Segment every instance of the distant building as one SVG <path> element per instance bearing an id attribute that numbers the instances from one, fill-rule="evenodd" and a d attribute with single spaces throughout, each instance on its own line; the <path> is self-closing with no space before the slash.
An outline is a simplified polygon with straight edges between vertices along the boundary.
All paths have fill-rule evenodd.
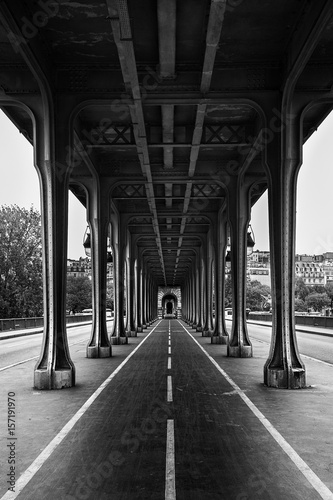
<path id="1" fill-rule="evenodd" d="M 247 266 L 247 274 L 251 281 L 258 280 L 261 284 L 271 286 L 270 265 L 270 251 L 264 251 L 256 250 L 248 257 Z"/>
<path id="2" fill-rule="evenodd" d="M 81 257 L 77 260 L 71 259 L 67 259 L 67 276 L 80 277 L 85 276 L 91 279 L 91 260 L 87 257 L 83 258 Z M 113 282 L 113 262 L 107 264 L 107 281 Z"/>
<path id="3" fill-rule="evenodd" d="M 87 277 L 91 278 L 91 264 L 90 259 L 81 257 L 77 260 L 71 259 L 67 259 L 67 274 L 68 276 L 77 277 L 87 276 Z"/>
<path id="4" fill-rule="evenodd" d="M 333 283 L 333 252 L 325 252 L 327 253 L 316 255 L 296 254 L 295 259 L 295 276 L 302 279 L 307 286 L 313 286 L 317 285 L 324 286 L 329 283 Z M 271 286 L 270 265 L 270 252 L 257 250 L 248 257 L 247 268 L 248 277 L 252 280 L 258 280 L 263 284 Z"/>

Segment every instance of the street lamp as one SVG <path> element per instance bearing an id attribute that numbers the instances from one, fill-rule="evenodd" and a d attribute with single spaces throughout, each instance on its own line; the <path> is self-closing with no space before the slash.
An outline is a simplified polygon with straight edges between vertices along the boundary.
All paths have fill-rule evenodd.
<path id="1" fill-rule="evenodd" d="M 91 238 L 90 229 L 88 225 L 84 235 L 83 242 L 83 246 L 85 250 L 86 255 L 89 259 L 91 256 Z"/>
<path id="2" fill-rule="evenodd" d="M 113 261 L 112 247 L 111 246 L 110 238 L 108 236 L 107 243 L 107 263 L 112 263 Z"/>
<path id="3" fill-rule="evenodd" d="M 249 229 L 247 233 L 247 255 L 249 256 L 253 253 L 253 249 L 255 245 L 255 239 L 253 230 L 251 225 L 249 225 Z"/>
<path id="4" fill-rule="evenodd" d="M 231 261 L 231 250 L 230 237 L 229 235 L 227 239 L 226 254 L 225 261 L 226 263 L 230 263 Z"/>

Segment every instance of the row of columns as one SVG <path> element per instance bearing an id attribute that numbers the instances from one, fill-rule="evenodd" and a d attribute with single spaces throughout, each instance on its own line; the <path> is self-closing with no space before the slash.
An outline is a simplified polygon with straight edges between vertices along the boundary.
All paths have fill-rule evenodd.
<path id="1" fill-rule="evenodd" d="M 253 357 L 253 348 L 248 335 L 246 318 L 247 242 L 247 235 L 250 218 L 251 192 L 255 187 L 256 181 L 244 172 L 229 178 L 225 186 L 228 194 L 226 206 L 222 207 L 217 219 L 211 218 L 211 228 L 202 239 L 200 247 L 192 261 L 187 278 L 182 288 L 183 304 L 183 316 L 186 322 L 198 331 L 202 331 L 202 336 L 211 336 L 211 343 L 227 344 L 227 355 L 231 357 Z M 269 356 L 264 367 L 264 381 L 266 385 L 279 388 L 306 388 L 305 368 L 299 354 L 295 330 L 294 309 L 294 266 L 295 244 L 296 183 L 300 160 L 299 154 L 300 142 L 295 141 L 289 152 L 294 158 L 283 157 L 278 139 L 274 138 L 266 145 L 268 161 L 266 166 L 269 201 L 269 228 L 271 255 L 272 293 L 272 337 Z M 228 335 L 225 324 L 224 298 L 225 264 L 227 237 L 227 225 L 229 225 L 231 245 L 231 265 L 233 314 L 231 335 Z M 297 122 L 292 114 L 284 125 L 295 139 Z M 215 320 L 212 325 L 213 306 L 212 293 L 215 298 Z M 199 262 L 202 273 L 196 273 Z M 213 273 L 215 277 L 213 289 Z"/>
<path id="2" fill-rule="evenodd" d="M 25 109 L 33 116 L 35 131 L 34 157 L 40 180 L 43 234 L 44 290 L 44 333 L 41 353 L 35 369 L 34 382 L 36 389 L 69 387 L 75 384 L 75 369 L 69 354 L 65 323 L 66 315 L 65 299 L 66 295 L 68 190 L 76 159 L 69 145 L 74 143 L 70 115 L 72 107 L 57 103 L 45 91 L 43 97 L 28 95 Z M 228 192 L 227 204 L 218 215 L 212 216 L 209 232 L 199 235 L 200 242 L 189 262 L 187 279 L 182 288 L 184 319 L 205 335 L 212 335 L 212 342 L 228 344 L 228 355 L 236 357 L 252 357 L 252 347 L 248 337 L 246 322 L 246 233 L 249 216 L 249 195 L 251 183 L 247 182 L 246 172 L 238 172 L 223 181 Z M 296 180 L 301 161 L 300 111 L 290 112 L 289 108 L 283 109 L 279 115 L 270 120 L 274 104 L 262 107 L 266 122 L 274 123 L 274 129 L 266 144 L 258 137 L 256 147 L 264 151 L 264 161 L 269 197 L 273 316 L 272 341 L 269 357 L 264 368 L 264 381 L 268 386 L 293 388 L 305 387 L 305 369 L 298 352 L 294 323 L 294 275 Z M 92 333 L 87 348 L 87 357 L 102 357 L 111 355 L 111 343 L 125 343 L 129 336 L 147 327 L 157 316 L 157 291 L 153 279 L 148 257 L 137 243 L 131 244 L 126 223 L 119 214 L 108 205 L 107 186 L 101 184 L 92 168 L 91 183 L 85 183 L 88 199 L 88 219 L 92 233 L 93 307 L 93 320 Z M 230 342 L 224 325 L 223 294 L 226 237 L 225 226 L 227 220 L 230 226 L 233 293 L 233 322 Z M 114 329 L 109 340 L 107 334 L 106 323 L 106 241 L 110 224 L 114 258 L 115 308 Z M 124 280 L 125 266 L 127 282 L 126 325 L 124 321 Z M 213 280 L 216 318 L 212 318 Z"/>

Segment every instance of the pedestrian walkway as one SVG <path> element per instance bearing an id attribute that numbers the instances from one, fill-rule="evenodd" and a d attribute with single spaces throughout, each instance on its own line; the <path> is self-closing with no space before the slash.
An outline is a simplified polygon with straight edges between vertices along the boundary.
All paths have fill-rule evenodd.
<path id="1" fill-rule="evenodd" d="M 160 320 L 137 338 L 131 338 L 129 345 L 113 346 L 113 358 L 88 359 L 79 351 L 72 354 L 79 374 L 76 388 L 59 391 L 34 391 L 21 371 L 22 383 L 15 385 L 20 370 L 31 371 L 29 366 L 14 368 L 0 386 L 16 393 L 19 411 L 17 418 L 17 451 L 20 467 L 15 493 L 8 492 L 0 499 L 39 500 L 72 500 L 77 499 L 110 500 L 218 500 L 268 499 L 275 500 L 333 500 L 333 467 L 331 455 L 333 440 L 331 425 L 333 416 L 332 367 L 311 362 L 310 388 L 297 391 L 275 390 L 262 385 L 262 368 L 267 357 L 268 345 L 253 341 L 255 357 L 243 359 L 226 357 L 226 345 L 214 345 L 179 320 Z M 5 494 L 5 481 L 2 476 L 0 495 Z M 8 464 L 4 463 L 0 469 L 6 471 Z"/>

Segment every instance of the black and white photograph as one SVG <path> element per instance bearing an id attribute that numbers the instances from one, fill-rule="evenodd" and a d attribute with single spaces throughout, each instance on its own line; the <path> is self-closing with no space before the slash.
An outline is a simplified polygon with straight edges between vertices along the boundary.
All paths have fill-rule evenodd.
<path id="1" fill-rule="evenodd" d="M 0 500 L 333 500 L 333 0 L 0 0 Z"/>

